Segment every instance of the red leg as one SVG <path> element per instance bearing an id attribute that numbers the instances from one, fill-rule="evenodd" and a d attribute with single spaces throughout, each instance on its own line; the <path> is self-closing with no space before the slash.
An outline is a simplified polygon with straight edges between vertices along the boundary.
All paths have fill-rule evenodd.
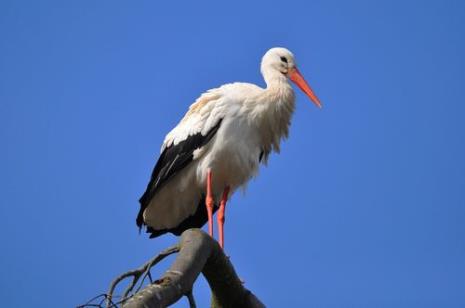
<path id="1" fill-rule="evenodd" d="M 218 211 L 217 218 L 219 233 L 219 241 L 221 248 L 224 248 L 224 231 L 225 213 L 225 209 L 227 201 L 230 188 L 229 186 L 226 186 L 223 192 L 222 198 L 220 204 L 219 210 Z"/>
<path id="2" fill-rule="evenodd" d="M 208 228 L 210 236 L 213 237 L 213 211 L 214 201 L 212 191 L 212 174 L 211 170 L 208 170 L 207 177 L 207 188 L 206 205 L 208 217 Z"/>

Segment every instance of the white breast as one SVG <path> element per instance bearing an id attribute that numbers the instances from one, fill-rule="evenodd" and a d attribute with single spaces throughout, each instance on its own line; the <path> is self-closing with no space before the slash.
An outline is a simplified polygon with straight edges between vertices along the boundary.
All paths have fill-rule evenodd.
<path id="1" fill-rule="evenodd" d="M 257 174 L 259 165 L 259 158 L 262 146 L 260 135 L 255 127 L 248 122 L 246 116 L 236 116 L 232 118 L 225 118 L 213 141 L 205 150 L 205 154 L 200 160 L 197 169 L 197 181 L 204 183 L 208 169 L 211 169 L 213 173 L 213 187 L 215 195 L 220 195 L 225 186 L 230 186 L 233 193 L 239 187 L 246 184 L 248 180 Z"/>

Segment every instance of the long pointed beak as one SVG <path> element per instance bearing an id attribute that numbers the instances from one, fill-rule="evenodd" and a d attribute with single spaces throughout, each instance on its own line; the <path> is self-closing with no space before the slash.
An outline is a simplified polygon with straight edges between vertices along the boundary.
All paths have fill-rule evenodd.
<path id="1" fill-rule="evenodd" d="M 314 104 L 320 108 L 322 108 L 322 106 L 319 100 L 311 88 L 305 80 L 299 71 L 295 66 L 294 68 L 290 69 L 288 75 L 291 81 L 292 81 L 310 98 Z"/>

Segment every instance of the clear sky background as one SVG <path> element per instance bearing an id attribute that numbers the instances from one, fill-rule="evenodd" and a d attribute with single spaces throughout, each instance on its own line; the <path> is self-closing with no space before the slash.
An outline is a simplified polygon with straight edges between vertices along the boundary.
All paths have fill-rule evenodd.
<path id="1" fill-rule="evenodd" d="M 269 47 L 283 46 L 293 50 L 301 70 L 325 106 L 321 111 L 299 92 L 289 140 L 283 144 L 281 155 L 272 155 L 270 163 L 250 185 L 245 195 L 235 194 L 228 206 L 226 227 L 226 250 L 245 284 L 269 307 L 465 307 L 465 1 L 230 1 L 226 3 L 200 1 L 160 3 L 155 1 L 25 1 L 1 0 L 0 5 L 0 295 L 2 307 L 73 307 L 106 290 L 111 280 L 121 272 L 133 268 L 176 241 L 171 234 L 154 240 L 138 234 L 135 219 L 139 206 L 137 201 L 145 188 L 165 134 L 180 120 L 187 108 L 201 92 L 227 82 L 244 81 L 265 85 L 259 71 L 260 58 Z M 194 290 L 200 308 L 209 302 L 208 288 L 202 277 Z M 175 307 L 186 307 L 186 299 Z"/>

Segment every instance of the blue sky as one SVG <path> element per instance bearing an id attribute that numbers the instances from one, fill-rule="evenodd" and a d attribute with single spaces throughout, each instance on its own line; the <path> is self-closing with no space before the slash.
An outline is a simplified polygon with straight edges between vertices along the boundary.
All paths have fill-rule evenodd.
<path id="1" fill-rule="evenodd" d="M 243 1 L 158 4 L 153 1 L 1 1 L 0 6 L 0 156 L 0 240 L 2 244 L 0 279 L 0 293 L 4 307 L 72 307 L 105 290 L 114 276 L 141 263 L 176 240 L 172 235 L 152 240 L 138 234 L 135 222 L 139 199 L 157 157 L 161 141 L 202 91 L 231 81 L 245 81 L 263 85 L 259 70 L 259 59 L 269 47 L 285 46 L 294 52 L 300 68 L 325 106 L 319 111 L 300 91 L 289 139 L 250 185 L 246 194 L 235 194 L 227 208 L 226 249 L 246 286 L 271 307 L 463 307 L 465 303 L 465 5 L 463 1 Z M 210 297 L 205 282 L 201 278 L 194 291 L 200 307 L 206 307 Z M 185 300 L 175 307 L 186 307 Z"/>

